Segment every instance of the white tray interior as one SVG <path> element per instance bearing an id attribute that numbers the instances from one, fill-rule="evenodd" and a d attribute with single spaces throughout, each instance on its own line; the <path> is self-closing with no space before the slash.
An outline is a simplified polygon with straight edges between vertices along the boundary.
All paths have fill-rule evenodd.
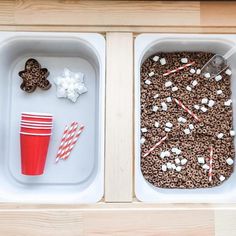
<path id="1" fill-rule="evenodd" d="M 40 33 L 0 33 L 0 89 L 1 93 L 0 110 L 1 114 L 0 119 L 1 130 L 0 141 L 1 154 L 0 165 L 0 201 L 48 203 L 86 203 L 99 201 L 103 195 L 103 175 L 104 155 L 103 151 L 104 139 L 103 131 L 104 127 L 104 121 L 103 116 L 104 112 L 105 54 L 105 40 L 100 34 Z M 22 111 L 46 112 L 54 114 L 54 126 L 48 153 L 44 174 L 40 176 L 26 176 L 21 174 L 19 129 L 20 117 Z M 38 60 L 42 67 L 46 67 L 50 71 L 49 79 L 52 86 L 47 92 L 37 88 L 33 94 L 28 94 L 19 89 L 22 79 L 18 76 L 18 72 L 24 69 L 25 62 L 30 58 L 34 58 Z M 76 104 L 66 99 L 56 97 L 56 87 L 53 81 L 55 77 L 63 73 L 65 67 L 72 71 L 84 73 L 88 92 L 80 96 Z M 65 125 L 77 121 L 86 126 L 68 160 L 55 164 L 55 157 Z"/>
<path id="2" fill-rule="evenodd" d="M 211 188 L 199 189 L 168 189 L 156 188 L 145 180 L 141 172 L 140 161 L 140 67 L 144 60 L 155 53 L 162 52 L 191 51 L 200 51 L 211 52 L 224 55 L 231 48 L 236 46 L 236 35 L 184 35 L 146 34 L 142 34 L 136 38 L 135 45 L 135 123 L 135 146 L 136 144 L 135 153 L 135 192 L 137 197 L 140 201 L 149 202 L 178 203 L 219 203 L 236 202 L 236 171 L 232 174 L 230 178 L 220 186 Z M 236 127 L 236 78 L 236 53 L 228 60 L 232 70 L 232 81 L 231 85 L 233 105 L 233 126 Z"/>

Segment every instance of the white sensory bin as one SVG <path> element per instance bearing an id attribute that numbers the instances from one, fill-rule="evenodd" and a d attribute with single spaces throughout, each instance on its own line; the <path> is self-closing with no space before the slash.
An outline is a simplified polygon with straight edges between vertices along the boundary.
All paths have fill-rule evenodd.
<path id="1" fill-rule="evenodd" d="M 1 80 L 0 92 L 1 96 L 0 103 L 0 121 L 1 127 L 0 146 L 1 150 L 0 169 L 0 202 L 47 203 L 93 203 L 98 201 L 103 197 L 104 189 L 104 109 L 105 87 L 105 38 L 99 34 L 76 33 L 0 32 L 0 76 Z M 22 111 L 50 113 L 54 115 L 53 132 L 49 148 L 44 174 L 39 176 L 26 176 L 21 174 L 20 151 L 20 116 Z M 50 73 L 48 79 L 53 86 L 46 91 L 37 88 L 35 92 L 28 94 L 20 89 L 22 79 L 18 76 L 18 72 L 24 70 L 25 62 L 30 58 L 34 58 L 41 64 L 42 68 L 47 68 Z M 65 99 L 58 98 L 54 79 L 62 74 L 64 68 L 77 72 L 83 73 L 86 86 L 88 92 L 81 95 L 75 103 Z M 65 125 L 69 125 L 74 120 L 86 126 L 68 160 L 55 164 L 55 159 Z"/>
<path id="2" fill-rule="evenodd" d="M 143 62 L 150 56 L 163 52 L 199 51 L 210 52 L 223 55 L 229 50 L 236 45 L 236 35 L 213 35 L 169 34 L 140 34 L 135 41 L 135 193 L 137 198 L 141 201 L 146 202 L 169 203 L 236 203 L 236 169 L 232 174 L 228 180 L 224 182 L 219 186 L 211 188 L 189 189 L 167 189 L 155 187 L 145 180 L 142 174 L 140 164 L 140 116 L 140 68 Z M 232 74 L 231 88 L 232 92 L 232 104 L 231 101 L 227 101 L 226 105 L 232 105 L 233 107 L 233 126 L 236 127 L 236 121 L 235 117 L 236 113 L 236 104 L 235 100 L 236 96 L 236 53 L 229 60 L 231 70 L 226 73 Z M 186 61 L 180 58 L 181 63 L 187 63 Z M 235 165 L 235 161 L 233 162 L 229 160 L 230 164 Z M 199 159 L 202 164 L 205 160 Z M 220 92 L 215 91 L 219 95 Z"/>

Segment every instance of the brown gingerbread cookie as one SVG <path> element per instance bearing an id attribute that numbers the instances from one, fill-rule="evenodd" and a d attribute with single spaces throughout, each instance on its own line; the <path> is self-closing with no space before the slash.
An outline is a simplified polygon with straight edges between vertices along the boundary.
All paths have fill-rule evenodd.
<path id="1" fill-rule="evenodd" d="M 49 74 L 48 70 L 45 68 L 41 68 L 41 66 L 38 61 L 32 58 L 31 58 L 27 60 L 25 66 L 25 70 L 19 72 L 19 76 L 21 77 L 23 81 L 20 87 L 22 90 L 28 93 L 30 93 L 34 92 L 37 87 L 38 87 L 44 90 L 48 90 L 51 86 L 50 82 L 47 79 L 47 78 Z"/>

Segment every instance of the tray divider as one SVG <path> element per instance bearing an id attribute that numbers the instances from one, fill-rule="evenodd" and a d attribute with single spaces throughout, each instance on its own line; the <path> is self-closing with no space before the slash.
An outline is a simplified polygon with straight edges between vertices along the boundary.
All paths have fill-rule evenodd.
<path id="1" fill-rule="evenodd" d="M 107 41 L 107 60 L 106 99 L 106 123 L 105 168 L 105 202 L 131 202 L 133 198 L 133 148 L 133 70 L 133 33 L 107 33 L 106 37 Z"/>

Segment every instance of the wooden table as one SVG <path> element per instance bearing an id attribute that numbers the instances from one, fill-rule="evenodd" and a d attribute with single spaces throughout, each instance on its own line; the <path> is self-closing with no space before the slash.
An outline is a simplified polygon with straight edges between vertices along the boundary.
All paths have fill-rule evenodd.
<path id="1" fill-rule="evenodd" d="M 107 45 L 106 111 L 106 120 L 105 193 L 104 198 L 101 202 L 91 205 L 34 205 L 1 203 L 0 208 L 0 235 L 24 236 L 61 235 L 65 236 L 84 235 L 131 235 L 192 236 L 210 236 L 214 235 L 221 236 L 236 236 L 236 204 L 215 205 L 205 204 L 146 204 L 138 202 L 135 198 L 133 190 L 134 131 L 133 114 L 134 105 L 133 96 L 133 48 L 136 35 L 143 32 L 172 33 L 236 33 L 236 2 L 227 2 L 171 1 L 67 1 L 19 0 L 15 1 L 3 0 L 0 4 L 0 30 L 9 31 L 56 31 L 79 32 L 100 32 L 106 37 Z"/>

